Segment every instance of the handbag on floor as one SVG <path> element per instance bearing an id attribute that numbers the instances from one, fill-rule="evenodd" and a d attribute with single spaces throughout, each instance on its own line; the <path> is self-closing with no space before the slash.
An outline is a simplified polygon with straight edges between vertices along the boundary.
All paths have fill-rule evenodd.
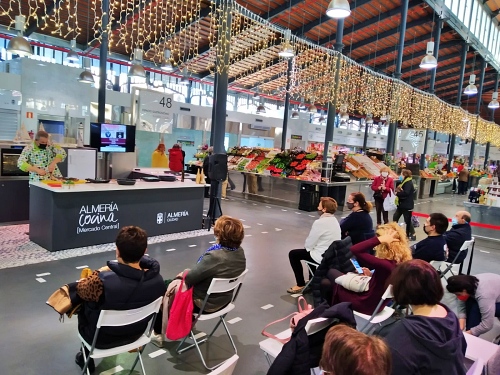
<path id="1" fill-rule="evenodd" d="M 277 320 L 270 323 L 265 326 L 261 333 L 262 335 L 276 340 L 284 344 L 290 341 L 290 337 L 286 338 L 278 338 L 277 336 L 270 333 L 266 331 L 268 327 L 282 321 L 290 319 L 289 324 L 290 329 L 293 331 L 301 319 L 306 316 L 315 309 L 309 304 L 307 302 L 303 296 L 299 297 L 297 302 L 298 304 L 298 312 L 295 312 L 283 318 Z"/>
<path id="2" fill-rule="evenodd" d="M 175 295 L 169 314 L 168 322 L 166 330 L 166 337 L 170 340 L 177 340 L 186 337 L 191 330 L 192 326 L 193 304 L 193 287 L 187 288 L 185 281 L 185 277 L 187 273 L 185 273 L 182 279 L 178 290 Z"/>
<path id="3" fill-rule="evenodd" d="M 413 227 L 416 228 L 420 226 L 419 219 L 415 216 L 412 215 L 411 220 Z"/>

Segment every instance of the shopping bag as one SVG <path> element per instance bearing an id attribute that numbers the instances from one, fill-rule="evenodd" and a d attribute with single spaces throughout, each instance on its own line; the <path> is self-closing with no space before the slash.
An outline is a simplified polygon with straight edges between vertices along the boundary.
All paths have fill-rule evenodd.
<path id="1" fill-rule="evenodd" d="M 417 217 L 412 215 L 411 220 L 413 227 L 416 228 L 420 226 L 420 225 L 419 221 Z"/>
<path id="2" fill-rule="evenodd" d="M 391 211 L 396 210 L 397 206 L 396 205 L 395 199 L 396 201 L 396 196 L 393 192 L 392 190 L 391 190 L 384 200 L 383 205 L 384 212 L 385 211 Z"/>
<path id="3" fill-rule="evenodd" d="M 191 330 L 192 326 L 193 302 L 193 288 L 186 289 L 185 278 L 185 274 L 182 280 L 178 291 L 175 296 L 170 310 L 169 319 L 166 331 L 166 337 L 170 340 L 177 340 L 186 337 Z"/>

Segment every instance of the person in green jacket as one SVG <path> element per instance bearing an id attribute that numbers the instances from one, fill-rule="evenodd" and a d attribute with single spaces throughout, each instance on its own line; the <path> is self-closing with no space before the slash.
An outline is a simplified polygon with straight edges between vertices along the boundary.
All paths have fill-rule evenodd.
<path id="1" fill-rule="evenodd" d="M 25 172 L 29 172 L 30 181 L 38 181 L 50 179 L 53 177 L 63 177 L 57 165 L 59 163 L 65 160 L 66 156 L 66 152 L 61 146 L 53 144 L 49 144 L 49 134 L 45 131 L 37 131 L 34 142 L 24 148 L 18 160 L 18 167 Z"/>

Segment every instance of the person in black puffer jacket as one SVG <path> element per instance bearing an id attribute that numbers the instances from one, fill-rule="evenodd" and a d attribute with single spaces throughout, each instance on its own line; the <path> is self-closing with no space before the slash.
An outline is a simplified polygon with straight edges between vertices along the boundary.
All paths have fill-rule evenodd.
<path id="1" fill-rule="evenodd" d="M 356 270 L 350 260 L 353 256 L 350 250 L 352 243 L 350 237 L 347 237 L 342 240 L 334 241 L 325 252 L 321 263 L 316 270 L 311 285 L 314 302 L 314 306 L 318 306 L 325 301 L 330 301 L 332 293 L 331 290 L 322 293 L 321 287 L 323 279 L 326 279 L 327 272 L 331 269 L 337 269 L 344 273 L 353 272 Z M 328 298 L 323 297 L 327 294 Z"/>

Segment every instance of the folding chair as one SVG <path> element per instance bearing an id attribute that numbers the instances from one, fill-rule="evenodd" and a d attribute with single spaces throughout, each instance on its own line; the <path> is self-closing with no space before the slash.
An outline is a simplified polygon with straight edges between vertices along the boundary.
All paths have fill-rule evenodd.
<path id="1" fill-rule="evenodd" d="M 235 278 L 228 279 L 216 278 L 213 279 L 208 289 L 207 294 L 203 302 L 199 313 L 193 313 L 194 321 L 189 335 L 184 338 L 176 349 L 177 353 L 180 354 L 194 347 L 196 347 L 205 368 L 212 370 L 222 365 L 224 362 L 219 363 L 216 366 L 208 367 L 201 351 L 199 345 L 209 340 L 221 323 L 225 329 L 236 355 L 237 353 L 237 349 L 226 324 L 225 319 L 226 315 L 236 307 L 234 303 L 237 297 L 243 281 L 249 269 L 246 269 L 241 275 Z M 213 313 L 204 313 L 205 307 L 210 295 L 219 293 L 228 292 L 233 291 L 232 299 L 228 305 L 222 309 Z M 193 329 L 198 321 L 206 321 L 218 318 L 218 321 L 210 334 L 201 340 L 197 340 L 193 331 Z M 187 346 L 181 349 L 182 346 L 189 336 L 193 341 L 193 344 Z"/>
<path id="2" fill-rule="evenodd" d="M 466 375 L 479 375 L 483 374 L 484 368 L 484 364 L 482 359 L 480 358 L 478 358 L 467 371 Z"/>
<path id="3" fill-rule="evenodd" d="M 356 311 L 353 311 L 355 315 L 367 321 L 365 325 L 358 331 L 365 332 L 365 329 L 371 324 L 379 324 L 391 317 L 395 311 L 393 308 L 387 306 L 386 305 L 382 311 L 378 312 L 384 302 L 389 299 L 393 299 L 392 289 L 392 285 L 389 285 L 381 298 L 381 299 L 371 316 L 369 315 L 360 313 Z"/>
<path id="4" fill-rule="evenodd" d="M 460 264 L 455 264 L 455 262 L 464 251 L 468 251 L 472 252 L 474 247 L 475 239 L 473 236 L 470 241 L 465 241 L 457 254 L 451 263 L 446 262 L 442 261 L 431 261 L 431 265 L 440 273 L 441 277 L 447 280 L 446 275 L 449 271 L 453 276 L 459 274 L 459 270 Z"/>
<path id="5" fill-rule="evenodd" d="M 116 355 L 128 352 L 137 348 L 137 356 L 131 369 L 129 374 L 131 374 L 139 360 L 144 375 L 146 374 L 142 358 L 142 353 L 145 347 L 151 340 L 151 335 L 155 319 L 161 305 L 163 297 L 160 297 L 153 302 L 143 307 L 129 310 L 102 310 L 99 316 L 94 337 L 91 345 L 79 334 L 78 336 L 81 342 L 83 356 L 85 363 L 81 374 L 91 375 L 88 369 L 88 363 L 91 358 L 102 358 Z M 127 326 L 145 319 L 150 316 L 152 316 L 143 335 L 132 343 L 108 349 L 99 349 L 95 348 L 99 332 L 101 327 L 110 326 L 116 327 L 123 326 Z M 89 357 L 86 356 L 85 349 L 89 349 Z"/>
<path id="6" fill-rule="evenodd" d="M 308 287 L 311 282 L 312 282 L 314 275 L 315 272 L 313 271 L 312 267 L 319 267 L 319 264 L 317 263 L 304 260 L 304 262 L 306 265 L 308 269 L 308 275 L 310 276 L 309 280 L 306 284 L 303 290 L 304 292 Z"/>
<path id="7" fill-rule="evenodd" d="M 235 354 L 221 365 L 207 375 L 232 375 L 233 372 L 236 366 L 239 356 Z"/>
<path id="8" fill-rule="evenodd" d="M 276 358 L 282 350 L 284 344 L 272 338 L 267 338 L 259 343 L 260 349 L 264 351 L 265 356 L 268 362 L 270 367 L 272 363 L 271 357 Z M 333 324 L 336 319 L 316 318 L 308 321 L 305 328 L 308 336 L 312 335 L 329 327 Z M 287 338 L 291 337 L 292 332 L 290 328 L 277 334 L 276 336 L 281 339 Z M 315 369 L 311 369 L 312 372 L 315 373 Z"/>

